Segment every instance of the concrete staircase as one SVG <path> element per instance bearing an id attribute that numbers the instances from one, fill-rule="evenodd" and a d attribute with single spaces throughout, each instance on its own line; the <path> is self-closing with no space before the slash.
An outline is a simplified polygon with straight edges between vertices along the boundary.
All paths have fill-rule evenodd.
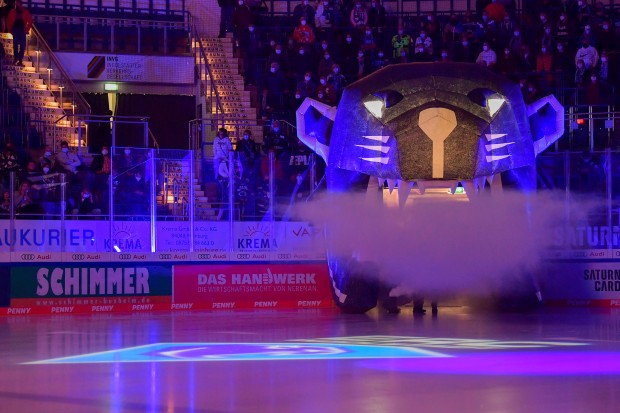
<path id="1" fill-rule="evenodd" d="M 34 63 L 29 56 L 24 56 L 23 62 L 24 66 L 15 66 L 15 60 L 13 54 L 12 35 L 7 33 L 0 33 L 0 40 L 6 56 L 2 60 L 2 70 L 6 77 L 8 86 L 16 91 L 21 98 L 24 111 L 27 115 L 31 126 L 35 126 L 43 135 L 42 137 L 44 144 L 52 144 L 55 138 L 57 143 L 63 140 L 68 141 L 70 146 L 77 146 L 77 130 L 73 127 L 68 119 L 58 120 L 64 116 L 66 110 L 71 110 L 71 102 L 59 102 L 52 92 L 59 93 L 59 85 L 49 81 L 47 68 L 40 67 L 38 73 Z"/>
<path id="2" fill-rule="evenodd" d="M 187 208 L 189 196 L 189 163 L 179 160 L 174 160 L 170 161 L 166 161 L 163 172 L 166 184 L 163 193 L 157 196 L 157 204 L 166 208 L 168 214 L 172 217 L 187 217 L 189 212 Z M 200 162 L 200 154 L 196 152 L 194 163 L 194 172 L 192 185 L 194 186 L 194 219 L 197 221 L 203 221 L 216 220 L 219 210 L 214 204 L 217 199 L 217 191 L 212 191 L 212 186 L 208 185 L 203 189 L 200 180 L 200 175 L 202 172 L 202 166 Z"/>
<path id="3" fill-rule="evenodd" d="M 239 70 L 240 65 L 239 58 L 234 57 L 232 37 L 225 38 L 205 38 L 201 39 L 210 68 L 215 80 L 215 86 L 220 96 L 225 114 L 225 123 L 231 134 L 231 139 L 241 135 L 244 129 L 250 129 L 255 140 L 262 141 L 262 127 L 258 125 L 257 111 L 251 102 L 251 92 L 244 89 L 244 80 Z M 203 80 L 209 86 L 206 70 L 202 70 Z M 203 113 L 203 119 L 208 118 L 209 114 Z M 198 61 L 197 64 L 204 65 L 204 61 Z M 237 134 L 234 129 L 240 130 Z"/>

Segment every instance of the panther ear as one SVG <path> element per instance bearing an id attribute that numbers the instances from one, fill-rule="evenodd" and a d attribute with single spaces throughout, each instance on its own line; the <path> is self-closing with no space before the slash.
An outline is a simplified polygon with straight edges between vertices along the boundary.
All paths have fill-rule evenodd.
<path id="1" fill-rule="evenodd" d="M 297 130 L 297 137 L 307 146 L 324 159 L 326 163 L 328 158 L 330 139 L 337 108 L 325 104 L 307 97 L 296 112 Z"/>
<path id="2" fill-rule="evenodd" d="M 529 119 L 530 127 L 534 144 L 535 156 L 539 154 L 552 144 L 556 142 L 564 133 L 564 108 L 553 95 L 548 95 L 527 106 L 527 115 Z"/>

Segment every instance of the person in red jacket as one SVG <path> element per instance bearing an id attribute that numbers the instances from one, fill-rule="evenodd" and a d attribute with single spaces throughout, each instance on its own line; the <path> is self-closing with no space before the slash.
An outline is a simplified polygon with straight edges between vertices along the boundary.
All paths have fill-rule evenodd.
<path id="1" fill-rule="evenodd" d="M 13 35 L 13 46 L 15 62 L 15 65 L 23 66 L 22 62 L 26 47 L 26 37 L 33 25 L 32 18 L 28 10 L 23 7 L 20 1 L 15 2 L 15 8 L 10 11 L 7 17 L 7 31 Z"/>

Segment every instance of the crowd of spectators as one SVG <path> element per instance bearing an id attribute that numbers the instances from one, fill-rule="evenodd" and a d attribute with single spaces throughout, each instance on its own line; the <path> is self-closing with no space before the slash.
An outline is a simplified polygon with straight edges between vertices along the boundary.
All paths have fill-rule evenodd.
<path id="1" fill-rule="evenodd" d="M 369 2 L 340 0 L 303 1 L 296 5 L 289 19 L 279 20 L 280 26 L 267 18 L 258 16 L 255 9 L 240 0 L 233 10 L 231 24 L 236 44 L 243 59 L 245 83 L 258 86 L 263 117 L 293 119 L 293 113 L 306 96 L 332 105 L 336 105 L 345 86 L 389 64 L 407 62 L 471 62 L 520 82 L 526 102 L 530 102 L 547 93 L 556 93 L 567 104 L 594 105 L 615 103 L 617 30 L 613 11 L 601 3 L 591 4 L 583 0 L 547 0 L 539 3 L 524 2 L 525 11 L 517 11 L 513 0 L 479 0 L 477 11 L 461 14 L 438 16 L 432 13 L 416 18 L 392 18 L 379 0 Z"/>
<path id="2" fill-rule="evenodd" d="M 8 216 L 12 209 L 17 216 L 29 218 L 51 217 L 61 215 L 61 206 L 64 198 L 65 215 L 93 215 L 108 214 L 110 190 L 114 193 L 114 211 L 117 216 L 142 216 L 148 213 L 148 186 L 144 179 L 146 170 L 143 156 L 134 154 L 130 148 L 120 148 L 113 161 L 108 146 L 103 146 L 100 151 L 89 158 L 90 164 L 86 165 L 78 154 L 70 149 L 67 142 L 61 142 L 59 152 L 55 154 L 49 145 L 38 151 L 27 152 L 16 149 L 12 143 L 7 143 L 0 155 L 0 192 L 2 196 L 0 207 L 0 214 Z M 13 195 L 11 198 L 11 176 L 13 176 Z M 110 182 L 110 175 L 114 176 L 114 181 Z"/>

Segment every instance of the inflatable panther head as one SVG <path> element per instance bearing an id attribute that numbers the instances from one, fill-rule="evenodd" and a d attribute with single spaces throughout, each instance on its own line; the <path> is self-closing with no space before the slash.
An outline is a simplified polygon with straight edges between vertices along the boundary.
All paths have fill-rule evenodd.
<path id="1" fill-rule="evenodd" d="M 474 64 L 460 63 L 409 63 L 388 66 L 348 86 L 344 91 L 338 107 L 332 107 L 311 99 L 306 99 L 297 111 L 298 138 L 326 161 L 327 191 L 346 191 L 365 190 L 373 182 L 386 183 L 390 190 L 397 188 L 401 200 L 415 187 L 420 193 L 441 183 L 450 188 L 463 187 L 469 199 L 487 188 L 514 188 L 524 191 L 535 190 L 535 157 L 563 135 L 564 110 L 554 96 L 547 96 L 526 106 L 518 84 Z M 337 304 L 346 311 L 362 312 L 376 306 L 376 287 L 356 278 L 351 265 L 341 258 L 329 257 L 329 264 Z"/>

